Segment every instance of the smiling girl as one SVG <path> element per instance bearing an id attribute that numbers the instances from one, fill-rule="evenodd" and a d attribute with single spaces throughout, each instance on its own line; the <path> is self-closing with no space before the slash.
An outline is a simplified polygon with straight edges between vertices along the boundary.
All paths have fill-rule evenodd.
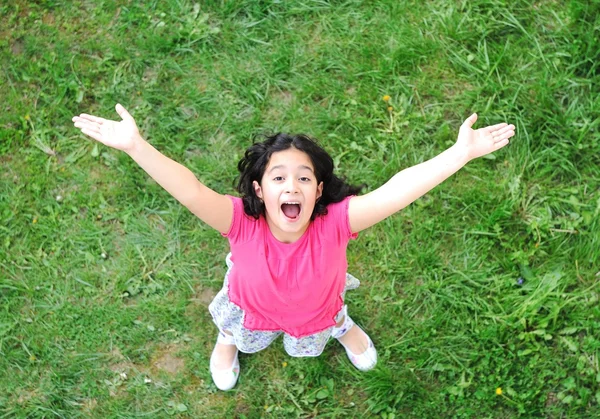
<path id="1" fill-rule="evenodd" d="M 278 336 L 283 335 L 284 349 L 292 356 L 319 356 L 332 336 L 342 344 L 354 366 L 365 372 L 377 364 L 377 353 L 370 338 L 348 315 L 344 299 L 346 291 L 358 287 L 359 281 L 347 272 L 346 248 L 349 240 L 357 238 L 357 233 L 383 220 L 411 203 L 445 180 L 473 159 L 495 151 L 507 145 L 514 134 L 514 126 L 504 123 L 473 130 L 478 115 L 473 114 L 461 125 L 456 144 L 432 159 L 399 172 L 385 184 L 365 195 L 358 195 L 360 188 L 348 184 L 334 174 L 332 158 L 308 136 L 277 134 L 249 147 L 238 165 L 240 176 L 237 189 L 242 198 L 219 194 L 198 181 L 190 170 L 163 155 L 142 138 L 134 120 L 119 103 L 115 108 L 122 121 L 113 121 L 85 114 L 73 118 L 74 125 L 90 137 L 106 145 L 126 152 L 158 183 L 194 214 L 229 240 L 231 253 L 225 258 L 228 268 L 222 288 L 208 308 L 219 331 L 218 338 L 210 359 L 210 371 L 216 386 L 227 391 L 236 384 L 239 373 L 238 351 L 252 353 L 267 348 Z"/>

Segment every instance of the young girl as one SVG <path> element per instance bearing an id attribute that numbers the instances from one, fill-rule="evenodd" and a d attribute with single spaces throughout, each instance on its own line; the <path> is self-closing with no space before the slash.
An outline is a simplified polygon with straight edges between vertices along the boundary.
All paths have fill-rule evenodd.
<path id="1" fill-rule="evenodd" d="M 231 251 L 226 260 L 228 268 L 223 287 L 208 308 L 219 330 L 218 338 L 210 359 L 210 372 L 217 387 L 225 391 L 234 387 L 239 373 L 238 351 L 252 353 L 264 349 L 283 333 L 285 351 L 292 356 L 319 356 L 331 336 L 340 341 L 354 366 L 363 371 L 372 369 L 377 361 L 377 353 L 370 338 L 349 318 L 344 301 L 345 291 L 359 286 L 358 280 L 347 273 L 346 248 L 349 240 L 357 238 L 357 233 L 383 220 L 411 203 L 445 180 L 473 159 L 495 151 L 507 145 L 514 134 L 514 126 L 504 123 L 473 130 L 478 115 L 473 114 L 461 125 L 456 144 L 430 160 L 399 172 L 382 186 L 365 195 L 358 196 L 359 188 L 349 185 L 333 174 L 333 160 L 321 147 L 304 135 L 277 134 L 249 147 L 238 165 L 240 173 L 238 188 L 242 198 L 219 194 L 199 182 L 190 170 L 161 154 L 141 137 L 134 118 L 118 103 L 115 108 L 122 121 L 113 121 L 85 114 L 73 118 L 74 125 L 86 135 L 106 145 L 126 152 L 158 183 L 199 218 L 228 238 Z"/>

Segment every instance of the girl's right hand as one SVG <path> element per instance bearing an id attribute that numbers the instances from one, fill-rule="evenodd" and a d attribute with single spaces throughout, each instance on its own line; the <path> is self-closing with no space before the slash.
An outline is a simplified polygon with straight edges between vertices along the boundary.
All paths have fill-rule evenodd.
<path id="1" fill-rule="evenodd" d="M 117 104 L 115 108 L 122 120 L 118 121 L 109 120 L 86 114 L 82 114 L 72 118 L 75 127 L 80 129 L 82 133 L 110 147 L 127 152 L 131 151 L 138 141 L 142 140 L 137 126 L 133 118 L 122 105 Z"/>

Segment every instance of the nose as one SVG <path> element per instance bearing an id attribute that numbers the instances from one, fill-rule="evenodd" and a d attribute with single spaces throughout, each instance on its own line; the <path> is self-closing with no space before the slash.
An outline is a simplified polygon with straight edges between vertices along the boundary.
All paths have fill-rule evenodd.
<path id="1" fill-rule="evenodd" d="M 297 193 L 298 191 L 298 185 L 296 179 L 292 178 L 288 178 L 288 179 L 285 185 L 285 192 L 290 194 Z"/>

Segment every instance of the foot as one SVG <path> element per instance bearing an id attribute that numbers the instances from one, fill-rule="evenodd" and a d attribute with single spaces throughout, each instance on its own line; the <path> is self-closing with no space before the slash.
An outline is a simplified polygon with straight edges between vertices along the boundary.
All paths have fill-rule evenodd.
<path id="1" fill-rule="evenodd" d="M 353 324 L 343 336 L 337 338 L 344 347 L 348 357 L 354 366 L 361 371 L 368 371 L 374 368 L 377 363 L 377 352 L 372 342 L 368 336 L 360 327 Z"/>
<path id="2" fill-rule="evenodd" d="M 355 325 L 353 325 L 343 336 L 338 339 L 346 348 L 356 355 L 360 355 L 364 353 L 369 347 L 369 340 L 366 334 L 360 328 Z"/>
<path id="3" fill-rule="evenodd" d="M 232 389 L 237 382 L 240 368 L 238 358 L 238 350 L 235 344 L 232 336 L 220 333 L 216 344 L 211 355 L 210 362 L 210 370 L 212 378 L 216 386 L 221 390 L 226 391 Z"/>
<path id="4" fill-rule="evenodd" d="M 225 370 L 230 369 L 232 365 L 234 360 L 237 353 L 237 347 L 233 345 L 217 343 L 214 348 L 212 358 L 211 356 L 212 367 L 216 370 Z"/>

